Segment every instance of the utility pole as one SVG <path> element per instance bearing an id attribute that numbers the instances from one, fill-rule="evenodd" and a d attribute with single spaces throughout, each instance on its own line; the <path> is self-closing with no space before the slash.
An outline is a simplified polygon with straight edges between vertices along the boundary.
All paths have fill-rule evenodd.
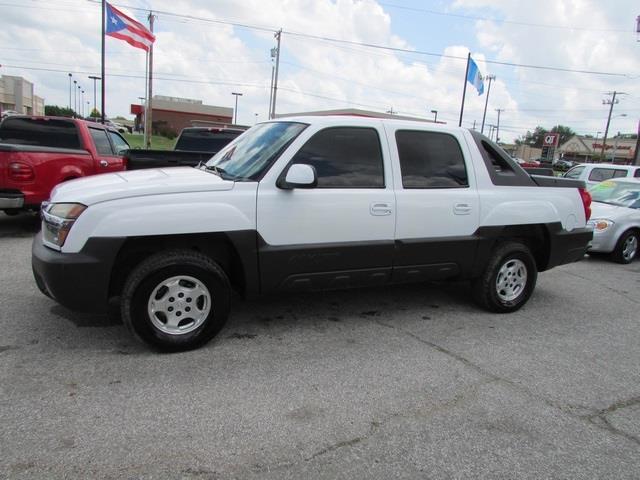
<path id="1" fill-rule="evenodd" d="M 498 145 L 499 141 L 499 135 L 500 117 L 501 111 L 505 110 L 503 109 L 496 109 L 497 113 L 498 113 L 496 131 L 496 142 Z"/>
<path id="2" fill-rule="evenodd" d="M 151 147 L 152 121 L 152 97 L 153 61 L 153 43 L 149 46 L 148 59 L 148 83 L 147 94 L 145 104 L 145 116 L 144 139 L 145 148 L 149 149 Z M 150 31 L 153 35 L 155 15 L 153 15 L 152 11 L 149 11 L 148 19 L 149 21 Z"/>
<path id="3" fill-rule="evenodd" d="M 96 81 L 101 79 L 101 77 L 95 76 L 89 76 L 88 78 L 93 80 L 93 89 L 94 97 L 93 106 L 93 110 L 96 110 Z"/>
<path id="4" fill-rule="evenodd" d="M 610 107 L 606 126 L 602 144 L 601 151 L 601 160 L 604 161 L 606 142 L 612 114 L 614 104 L 619 103 L 619 99 L 616 99 L 617 95 L 622 95 L 626 93 L 614 91 L 612 92 L 608 92 L 607 95 L 612 95 L 612 99 L 603 100 L 603 105 L 610 105 Z"/>
<path id="5" fill-rule="evenodd" d="M 389 107 L 391 108 L 387 111 L 385 112 L 390 114 L 393 115 L 397 112 L 394 112 L 393 107 Z"/>
<path id="6" fill-rule="evenodd" d="M 431 110 L 431 113 L 435 114 L 434 115 L 434 123 L 437 123 L 437 117 L 438 111 L 436 110 Z"/>
<path id="7" fill-rule="evenodd" d="M 485 122 L 486 113 L 487 109 L 490 92 L 492 80 L 495 80 L 495 75 L 487 75 L 485 78 L 489 80 L 488 86 L 487 95 L 485 99 L 485 103 L 483 117 L 481 127 L 481 134 L 483 133 Z"/>
<path id="8" fill-rule="evenodd" d="M 272 63 L 271 75 L 270 92 L 268 111 L 267 114 L 267 119 L 271 119 L 271 114 L 273 102 L 273 89 L 274 85 L 275 67 L 274 60 L 277 54 L 277 48 L 275 47 L 270 50 L 271 61 Z"/>
<path id="9" fill-rule="evenodd" d="M 279 31 L 275 33 L 275 37 L 277 40 L 276 63 L 274 76 L 273 91 L 272 106 L 270 116 L 271 119 L 275 118 L 276 109 L 277 87 L 278 83 L 279 65 L 281 46 L 281 42 L 282 28 Z"/>
<path id="10" fill-rule="evenodd" d="M 472 130 L 473 129 L 475 132 L 476 128 L 476 121 L 474 118 Z"/>

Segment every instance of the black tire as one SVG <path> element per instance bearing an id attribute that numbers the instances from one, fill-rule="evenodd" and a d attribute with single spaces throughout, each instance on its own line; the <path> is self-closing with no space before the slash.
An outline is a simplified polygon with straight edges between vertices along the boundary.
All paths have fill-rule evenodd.
<path id="1" fill-rule="evenodd" d="M 156 254 L 145 260 L 132 271 L 125 283 L 121 297 L 121 311 L 124 324 L 136 338 L 162 351 L 184 351 L 200 347 L 214 337 L 222 328 L 226 322 L 230 310 L 231 296 L 230 283 L 223 269 L 209 257 L 200 253 L 186 250 L 171 250 Z M 156 299 L 165 282 L 182 277 L 195 280 L 200 287 L 204 287 L 207 292 L 199 299 L 203 300 L 203 311 L 198 321 L 187 317 L 194 314 L 183 313 L 185 317 L 181 321 L 187 322 L 193 330 L 182 333 L 176 333 L 177 326 L 170 327 L 166 315 L 164 328 L 173 328 L 173 333 L 162 332 L 162 317 L 155 313 L 153 320 L 149 312 L 152 293 L 157 292 Z M 184 300 L 180 299 L 175 308 L 176 312 L 168 315 L 180 315 L 179 309 L 196 310 L 195 303 L 184 303 L 193 301 L 187 296 Z M 194 298 L 194 302 L 198 302 L 199 298 Z M 206 294 L 210 295 L 206 301 Z M 162 299 L 164 303 L 169 301 Z"/>
<path id="2" fill-rule="evenodd" d="M 482 275 L 472 282 L 472 291 L 475 301 L 484 308 L 490 311 L 498 313 L 508 313 L 516 311 L 526 303 L 534 290 L 537 279 L 537 269 L 535 261 L 528 247 L 518 242 L 511 242 L 500 243 L 494 250 Z M 525 267 L 526 279 L 524 285 L 516 287 L 515 291 L 510 292 L 515 298 L 509 298 L 508 292 L 498 286 L 497 282 L 500 271 L 504 266 L 512 267 L 520 265 L 519 272 L 521 272 L 521 265 Z"/>
<path id="3" fill-rule="evenodd" d="M 640 233 L 633 230 L 629 230 L 622 235 L 618 241 L 614 250 L 611 254 L 611 259 L 617 263 L 626 264 L 630 263 L 638 256 L 638 252 L 640 249 Z"/>

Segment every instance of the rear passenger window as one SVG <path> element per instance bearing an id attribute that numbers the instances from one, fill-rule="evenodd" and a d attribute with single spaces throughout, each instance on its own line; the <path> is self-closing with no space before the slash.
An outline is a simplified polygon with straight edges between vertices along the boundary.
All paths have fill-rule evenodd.
<path id="1" fill-rule="evenodd" d="M 382 151 L 378 134 L 374 128 L 346 127 L 331 127 L 317 133 L 296 153 L 291 163 L 309 164 L 316 168 L 318 183 L 318 188 L 384 188 L 384 181 Z"/>
<path id="2" fill-rule="evenodd" d="M 101 129 L 89 128 L 89 131 L 92 137 L 96 147 L 97 153 L 100 155 L 113 155 L 113 152 L 106 131 Z"/>
<path id="3" fill-rule="evenodd" d="M 415 188 L 439 188 L 468 187 L 468 181 L 464 158 L 459 143 L 452 135 L 436 132 L 401 130 L 396 132 L 396 140 L 399 155 L 403 187 L 408 189 Z"/>
<path id="4" fill-rule="evenodd" d="M 21 117 L 14 118 L 8 117 L 1 123 L 0 130 L 0 142 L 25 145 L 72 149 L 80 149 L 81 145 L 76 126 L 71 120 L 41 118 Z"/>
<path id="5" fill-rule="evenodd" d="M 634 177 L 639 178 L 640 178 L 640 168 L 639 168 L 635 170 Z"/>
<path id="6" fill-rule="evenodd" d="M 622 177 L 626 176 L 626 171 L 624 170 L 609 168 L 594 168 L 591 172 L 589 176 L 590 181 L 600 182 L 606 180 L 616 177 Z"/>

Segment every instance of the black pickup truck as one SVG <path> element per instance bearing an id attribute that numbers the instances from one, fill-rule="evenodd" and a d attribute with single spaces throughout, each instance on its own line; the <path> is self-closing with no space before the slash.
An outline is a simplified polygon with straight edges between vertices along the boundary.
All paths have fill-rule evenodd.
<path id="1" fill-rule="evenodd" d="M 165 167 L 188 166 L 195 166 L 202 162 L 208 161 L 212 156 L 246 130 L 236 127 L 189 127 L 183 129 L 176 143 L 174 150 L 132 149 L 125 153 L 126 169 L 132 170 Z"/>

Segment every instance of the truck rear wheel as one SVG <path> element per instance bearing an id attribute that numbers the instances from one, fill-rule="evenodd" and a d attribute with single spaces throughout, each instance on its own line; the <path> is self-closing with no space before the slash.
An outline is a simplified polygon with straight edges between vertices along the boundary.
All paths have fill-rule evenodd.
<path id="1" fill-rule="evenodd" d="M 226 322 L 230 308 L 231 288 L 226 274 L 209 256 L 186 250 L 173 250 L 156 254 L 144 261 L 133 270 L 124 285 L 121 300 L 121 312 L 124 323 L 134 336 L 146 343 L 162 351 L 182 351 L 196 348 L 206 343 L 218 333 Z"/>
<path id="2" fill-rule="evenodd" d="M 474 298 L 478 304 L 490 311 L 500 313 L 507 313 L 515 311 L 522 307 L 528 300 L 534 290 L 537 278 L 537 270 L 535 261 L 528 247 L 518 242 L 507 242 L 499 245 L 494 251 L 481 277 L 474 280 L 472 284 L 472 290 Z"/>

